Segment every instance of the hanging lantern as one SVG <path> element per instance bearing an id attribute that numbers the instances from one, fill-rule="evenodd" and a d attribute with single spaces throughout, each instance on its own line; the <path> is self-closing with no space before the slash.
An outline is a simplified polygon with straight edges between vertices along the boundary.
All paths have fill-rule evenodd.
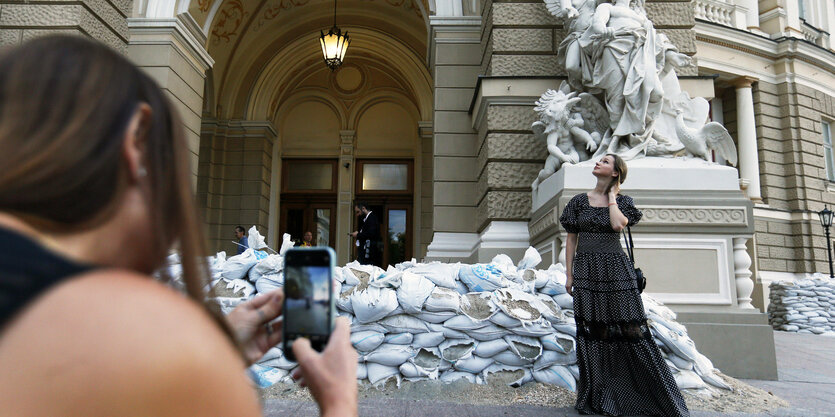
<path id="1" fill-rule="evenodd" d="M 350 41 L 347 31 L 343 34 L 342 34 L 340 29 L 334 25 L 327 34 L 321 31 L 320 42 L 325 63 L 332 71 L 341 66 Z"/>
<path id="2" fill-rule="evenodd" d="M 332 71 L 338 68 L 343 62 L 346 51 L 350 42 L 347 31 L 343 35 L 340 29 L 336 25 L 336 0 L 334 0 L 334 24 L 327 34 L 320 30 L 320 43 L 325 63 Z"/>

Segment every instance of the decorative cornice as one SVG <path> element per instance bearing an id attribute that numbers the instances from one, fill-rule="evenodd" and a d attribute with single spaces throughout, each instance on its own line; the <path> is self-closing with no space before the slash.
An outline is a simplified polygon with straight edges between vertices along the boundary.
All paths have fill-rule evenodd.
<path id="1" fill-rule="evenodd" d="M 206 38 L 188 13 L 176 18 L 127 18 L 130 35 L 129 45 L 168 45 L 172 47 L 199 73 L 204 76 L 206 71 L 214 65 L 214 60 L 204 46 Z"/>
<path id="2" fill-rule="evenodd" d="M 558 223 L 558 209 L 556 206 L 554 209 L 550 210 L 540 218 L 530 223 L 529 232 L 532 241 L 548 230 L 557 227 Z"/>
<path id="3" fill-rule="evenodd" d="M 643 213 L 641 224 L 645 225 L 652 224 L 659 224 L 663 225 L 672 224 L 686 226 L 709 225 L 748 225 L 748 220 L 747 209 L 743 207 L 680 207 L 659 206 L 655 207 L 639 207 Z"/>

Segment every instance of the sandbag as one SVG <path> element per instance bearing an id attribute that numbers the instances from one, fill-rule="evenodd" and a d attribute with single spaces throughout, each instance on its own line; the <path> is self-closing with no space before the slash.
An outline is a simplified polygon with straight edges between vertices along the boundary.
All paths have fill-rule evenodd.
<path id="1" fill-rule="evenodd" d="M 396 377 L 398 381 L 398 388 L 400 384 L 400 375 L 398 366 L 388 366 L 372 362 L 366 363 L 367 372 L 367 376 L 370 382 L 375 386 L 385 382 L 387 380 L 392 377 Z"/>
<path id="2" fill-rule="evenodd" d="M 408 345 L 412 343 L 414 337 L 412 333 L 405 332 L 403 333 L 391 333 L 386 335 L 384 341 L 385 343 L 401 345 Z"/>
<path id="3" fill-rule="evenodd" d="M 416 348 L 428 348 L 437 346 L 444 341 L 445 337 L 443 332 L 428 332 L 426 333 L 422 333 L 415 335 L 412 342 L 412 346 Z"/>
<path id="4" fill-rule="evenodd" d="M 544 349 L 556 351 L 562 353 L 567 353 L 573 351 L 575 348 L 575 340 L 569 336 L 556 333 L 552 333 L 541 337 L 540 340 Z"/>
<path id="5" fill-rule="evenodd" d="M 539 371 L 533 371 L 533 377 L 537 382 L 550 384 L 560 386 L 576 393 L 576 380 L 571 373 L 565 366 L 560 365 L 556 365 Z"/>
<path id="6" fill-rule="evenodd" d="M 535 337 L 539 337 L 547 335 L 553 333 L 553 327 L 547 320 L 541 319 L 529 324 L 524 324 L 521 326 L 509 329 L 512 332 L 518 335 L 524 336 Z"/>
<path id="7" fill-rule="evenodd" d="M 491 299 L 492 294 L 489 292 L 473 292 L 462 295 L 460 298 L 460 310 L 462 313 L 475 321 L 481 321 L 490 319 L 498 310 L 498 309 Z"/>
<path id="8" fill-rule="evenodd" d="M 488 322 L 489 324 L 486 326 L 475 329 L 465 330 L 464 332 L 469 336 L 476 340 L 481 341 L 488 341 L 503 337 L 511 333 L 509 330 Z"/>
<path id="9" fill-rule="evenodd" d="M 406 345 L 382 344 L 374 350 L 363 356 L 363 360 L 368 363 L 376 363 L 388 366 L 399 366 L 415 355 L 416 353 L 415 349 Z"/>
<path id="10" fill-rule="evenodd" d="M 568 354 L 566 354 L 551 350 L 544 350 L 539 358 L 535 362 L 533 366 L 533 371 L 538 371 L 556 365 L 570 365 L 576 363 L 577 360 L 575 351 Z"/>
<path id="11" fill-rule="evenodd" d="M 248 277 L 251 282 L 255 282 L 264 275 L 279 274 L 283 269 L 283 257 L 276 255 L 269 255 L 259 261 L 248 271 Z"/>
<path id="12" fill-rule="evenodd" d="M 464 379 L 471 383 L 476 384 L 483 384 L 482 379 L 478 376 L 471 373 L 453 370 L 449 370 L 442 373 L 439 378 L 442 382 L 447 383 L 451 383 L 455 381 L 460 379 Z"/>
<path id="13" fill-rule="evenodd" d="M 453 289 L 436 286 L 425 301 L 422 307 L 427 311 L 441 311 L 458 312 L 460 305 L 460 295 Z"/>
<path id="14" fill-rule="evenodd" d="M 356 321 L 351 323 L 351 332 L 356 333 L 366 331 L 371 331 L 384 334 L 388 332 L 387 328 L 380 324 L 376 323 L 363 324 Z"/>
<path id="15" fill-rule="evenodd" d="M 433 380 L 438 378 L 439 372 L 437 369 L 431 370 L 427 370 L 420 367 L 411 362 L 407 362 L 400 365 L 399 370 L 402 375 L 408 380 L 413 381 L 425 379 Z"/>
<path id="16" fill-rule="evenodd" d="M 258 232 L 257 227 L 253 225 L 247 232 L 247 240 L 248 248 L 255 250 L 259 250 L 267 248 L 264 237 Z"/>
<path id="17" fill-rule="evenodd" d="M 448 264 L 436 262 L 426 264 L 418 265 L 410 269 L 409 272 L 426 277 L 437 286 L 452 289 L 456 289 L 456 278 L 460 264 Z"/>
<path id="18" fill-rule="evenodd" d="M 522 325 L 521 321 L 515 318 L 509 316 L 502 311 L 497 311 L 489 320 L 495 324 L 506 328 L 510 328 L 517 327 Z"/>
<path id="19" fill-rule="evenodd" d="M 267 388 L 278 382 L 287 375 L 287 371 L 257 364 L 254 364 L 248 368 L 248 372 L 252 381 L 260 388 Z"/>
<path id="20" fill-rule="evenodd" d="M 255 283 L 255 288 L 259 294 L 267 293 L 277 289 L 283 288 L 284 281 L 283 278 L 283 274 L 272 274 L 261 276 Z"/>
<path id="21" fill-rule="evenodd" d="M 247 249 L 243 253 L 228 258 L 223 265 L 221 274 L 224 279 L 231 281 L 231 280 L 242 279 L 254 265 L 259 261 L 255 251 L 252 249 Z"/>
<path id="22" fill-rule="evenodd" d="M 494 291 L 492 298 L 493 302 L 506 314 L 523 322 L 530 322 L 540 319 L 542 315 L 538 307 L 541 305 L 533 295 L 517 290 L 509 288 L 505 288 Z"/>
<path id="23" fill-rule="evenodd" d="M 462 265 L 459 270 L 458 277 L 467 287 L 472 292 L 492 291 L 504 287 L 501 271 L 493 265 L 489 264 L 476 264 L 474 265 Z"/>
<path id="24" fill-rule="evenodd" d="M 507 343 L 511 351 L 519 357 L 528 361 L 535 361 L 542 353 L 542 345 L 538 339 L 531 337 L 515 335 L 504 336 L 504 339 Z"/>
<path id="25" fill-rule="evenodd" d="M 555 295 L 553 298 L 556 303 L 563 309 L 573 309 L 573 296 L 567 293 L 562 293 L 564 294 Z"/>
<path id="26" fill-rule="evenodd" d="M 498 339 L 479 342 L 474 351 L 475 355 L 486 358 L 494 356 L 499 353 L 508 350 L 509 347 L 506 341 L 502 338 Z"/>
<path id="27" fill-rule="evenodd" d="M 529 366 L 534 361 L 521 358 L 515 353 L 509 350 L 506 350 L 497 354 L 492 357 L 497 363 L 499 363 L 510 366 Z"/>
<path id="28" fill-rule="evenodd" d="M 489 325 L 492 322 L 486 321 L 482 321 L 478 322 L 464 315 L 458 315 L 444 322 L 443 326 L 451 329 L 464 331 L 476 329 Z"/>
<path id="29" fill-rule="evenodd" d="M 488 384 L 499 383 L 503 383 L 512 387 L 517 388 L 529 382 L 533 381 L 533 377 L 531 371 L 527 368 L 515 366 L 510 366 L 499 363 L 494 363 L 485 369 L 482 373 L 485 380 Z"/>
<path id="30" fill-rule="evenodd" d="M 448 339 L 440 344 L 439 349 L 442 358 L 447 361 L 453 363 L 459 360 L 469 358 L 475 348 L 476 342 L 470 339 Z"/>
<path id="31" fill-rule="evenodd" d="M 279 250 L 279 255 L 282 256 L 291 248 L 295 245 L 291 238 L 290 234 L 284 233 L 282 237 L 282 243 Z"/>
<path id="32" fill-rule="evenodd" d="M 368 323 L 377 321 L 385 317 L 398 307 L 398 303 L 395 291 L 387 288 L 369 287 L 360 292 L 354 291 L 351 297 L 351 302 L 353 313 L 360 323 Z"/>
<path id="33" fill-rule="evenodd" d="M 681 370 L 673 375 L 675 381 L 679 389 L 700 389 L 708 387 L 703 380 L 693 371 Z"/>
<path id="34" fill-rule="evenodd" d="M 518 264 L 517 267 L 518 270 L 524 270 L 530 268 L 534 268 L 539 265 L 542 261 L 541 255 L 539 253 L 535 248 L 529 247 L 526 251 L 523 257 Z"/>
<path id="35" fill-rule="evenodd" d="M 369 352 L 374 350 L 384 342 L 385 336 L 383 333 L 372 331 L 362 331 L 353 333 L 350 335 L 351 342 L 355 349 L 361 352 Z"/>
<path id="36" fill-rule="evenodd" d="M 407 332 L 415 334 L 420 333 L 424 333 L 429 331 L 426 323 L 415 317 L 403 314 L 401 315 L 391 316 L 385 318 L 378 323 L 385 327 L 390 332 Z"/>
<path id="37" fill-rule="evenodd" d="M 357 290 L 357 286 L 345 287 L 343 286 L 342 290 L 336 297 L 335 303 L 338 310 L 346 311 L 353 314 L 353 308 L 351 302 L 351 295 Z"/>
<path id="38" fill-rule="evenodd" d="M 401 277 L 401 283 L 396 293 L 398 301 L 403 309 L 406 313 L 416 314 L 420 312 L 423 307 L 424 303 L 436 287 L 430 280 L 422 276 L 413 273 L 409 271 L 404 271 Z"/>
<path id="39" fill-rule="evenodd" d="M 437 324 L 442 323 L 451 318 L 456 316 L 457 313 L 449 311 L 429 312 L 431 311 L 422 311 L 414 316 L 420 319 L 427 322 Z"/>
<path id="40" fill-rule="evenodd" d="M 366 379 L 368 376 L 367 369 L 367 365 L 364 363 L 358 363 L 357 370 L 357 379 L 360 380 Z"/>
<path id="41" fill-rule="evenodd" d="M 486 368 L 491 365 L 495 361 L 491 358 L 483 358 L 473 355 L 468 358 L 459 360 L 453 363 L 453 367 L 457 370 L 476 374 L 482 372 Z"/>
<path id="42" fill-rule="evenodd" d="M 260 363 L 279 358 L 283 357 L 283 353 L 281 349 L 277 347 L 272 347 L 260 358 L 258 359 L 257 363 Z"/>

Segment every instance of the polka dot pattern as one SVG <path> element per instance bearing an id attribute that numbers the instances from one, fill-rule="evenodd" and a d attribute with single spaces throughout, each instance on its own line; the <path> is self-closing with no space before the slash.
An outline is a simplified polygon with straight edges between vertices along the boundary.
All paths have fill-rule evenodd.
<path id="1" fill-rule="evenodd" d="M 583 193 L 572 198 L 561 215 L 560 222 L 568 232 L 578 234 L 578 249 L 573 263 L 575 320 L 577 324 L 577 357 L 580 373 L 575 407 L 583 414 L 672 416 L 689 416 L 689 412 L 672 375 L 650 333 L 631 263 L 620 245 L 620 235 L 611 228 L 608 207 L 590 206 L 587 194 Z M 629 196 L 617 196 L 618 207 L 632 226 L 643 216 Z"/>

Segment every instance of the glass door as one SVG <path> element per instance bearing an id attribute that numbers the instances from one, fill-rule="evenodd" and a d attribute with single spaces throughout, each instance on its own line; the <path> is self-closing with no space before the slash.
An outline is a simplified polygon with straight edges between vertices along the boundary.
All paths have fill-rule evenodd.
<path id="1" fill-rule="evenodd" d="M 285 233 L 289 233 L 296 246 L 300 245 L 306 232 L 311 232 L 313 236 L 313 244 L 316 246 L 326 246 L 335 247 L 335 242 L 332 240 L 335 233 L 335 205 L 330 204 L 312 203 L 294 203 L 288 202 L 282 205 L 282 210 L 280 230 L 281 236 Z"/>

